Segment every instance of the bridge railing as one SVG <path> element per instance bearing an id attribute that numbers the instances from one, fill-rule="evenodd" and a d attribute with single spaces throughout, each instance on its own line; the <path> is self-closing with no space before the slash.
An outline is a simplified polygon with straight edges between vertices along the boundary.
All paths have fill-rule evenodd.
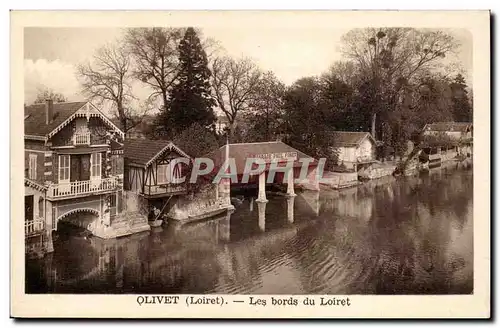
<path id="1" fill-rule="evenodd" d="M 25 236 L 29 236 L 34 235 L 40 233 L 44 230 L 45 225 L 43 219 L 37 218 L 33 219 L 35 220 L 25 221 Z"/>
<path id="2" fill-rule="evenodd" d="M 118 181 L 115 176 L 108 178 L 95 180 L 77 181 L 59 184 L 53 184 L 48 187 L 48 197 L 54 198 L 63 197 L 78 196 L 95 193 L 114 190 L 118 185 Z"/>

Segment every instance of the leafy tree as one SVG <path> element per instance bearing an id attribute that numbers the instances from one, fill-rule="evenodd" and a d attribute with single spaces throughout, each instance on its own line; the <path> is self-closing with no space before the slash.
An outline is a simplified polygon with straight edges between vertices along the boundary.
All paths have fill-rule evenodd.
<path id="1" fill-rule="evenodd" d="M 183 131 L 174 138 L 173 142 L 182 149 L 188 154 L 193 157 L 198 157 L 206 155 L 219 147 L 217 139 L 213 131 L 209 130 L 198 123 L 193 123 L 192 125 Z"/>
<path id="2" fill-rule="evenodd" d="M 50 99 L 55 103 L 66 102 L 67 98 L 62 94 L 54 91 L 54 90 L 47 88 L 43 88 L 45 89 L 39 90 L 39 91 L 36 98 L 34 102 L 36 104 L 40 103 L 44 103 L 46 100 Z"/>
<path id="3" fill-rule="evenodd" d="M 271 70 L 262 75 L 260 82 L 254 89 L 248 112 L 243 115 L 245 119 L 249 124 L 248 133 L 248 138 L 252 141 L 270 141 L 276 138 L 280 127 L 281 119 L 283 112 L 284 98 L 286 87 L 275 75 Z"/>
<path id="4" fill-rule="evenodd" d="M 454 120 L 460 122 L 472 122 L 472 104 L 468 94 L 467 87 L 464 77 L 460 74 L 458 74 L 450 85 L 451 90 L 452 94 L 452 109 Z"/>
<path id="5" fill-rule="evenodd" d="M 306 77 L 298 80 L 290 87 L 285 96 L 284 111 L 284 115 L 286 131 L 284 141 L 294 147 L 306 153 L 318 158 L 325 157 L 332 163 L 336 161 L 335 154 L 331 153 L 333 127 L 326 122 L 332 122 L 332 112 L 323 106 L 321 85 L 319 79 L 315 77 Z"/>
<path id="6" fill-rule="evenodd" d="M 399 28 L 377 29 L 370 28 L 366 29 L 354 29 L 343 36 L 343 53 L 356 64 L 358 72 L 364 78 L 360 90 L 360 98 L 365 100 L 365 108 L 361 108 L 369 113 L 371 120 L 371 131 L 375 138 L 390 142 L 393 138 L 392 133 L 395 128 L 388 120 L 394 117 L 393 112 L 398 110 L 407 85 L 413 85 L 416 75 L 423 70 L 434 69 L 442 63 L 442 59 L 455 50 L 458 46 L 453 37 L 441 31 L 427 30 L 420 30 L 408 28 Z"/>
<path id="7" fill-rule="evenodd" d="M 236 60 L 229 57 L 221 57 L 213 59 L 212 68 L 212 76 L 211 81 L 218 107 L 224 112 L 229 122 L 229 136 L 233 135 L 237 118 L 239 113 L 246 111 L 251 108 L 252 98 L 261 80 L 261 73 L 257 66 L 249 59 L 245 58 Z"/>
<path id="8" fill-rule="evenodd" d="M 207 66 L 208 63 L 206 54 L 196 33 L 193 28 L 188 28 L 179 46 L 179 60 L 180 66 L 177 80 L 172 89 L 169 99 L 169 111 L 162 114 L 166 119 L 166 128 L 175 132 L 180 132 L 187 128 L 196 122 L 204 127 L 212 126 L 215 122 L 215 115 L 213 109 L 215 102 L 211 94 L 209 79 L 211 75 L 211 73 Z"/>

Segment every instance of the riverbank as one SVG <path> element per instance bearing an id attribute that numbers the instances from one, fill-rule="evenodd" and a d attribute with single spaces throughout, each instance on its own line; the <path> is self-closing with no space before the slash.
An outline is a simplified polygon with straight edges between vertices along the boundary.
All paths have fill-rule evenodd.
<path id="1" fill-rule="evenodd" d="M 466 294 L 472 292 L 473 171 L 452 168 L 432 169 L 430 173 L 412 177 L 387 177 L 366 182 L 356 188 L 302 193 L 292 198 L 276 196 L 268 198 L 269 203 L 257 203 L 252 195 L 242 197 L 234 212 L 219 218 L 183 225 L 174 224 L 146 232 L 113 240 L 87 239 L 69 234 L 54 241 L 54 253 L 44 259 L 26 260 L 26 293 L 107 293 L 111 294 L 134 293 L 161 293 L 294 294 Z"/>

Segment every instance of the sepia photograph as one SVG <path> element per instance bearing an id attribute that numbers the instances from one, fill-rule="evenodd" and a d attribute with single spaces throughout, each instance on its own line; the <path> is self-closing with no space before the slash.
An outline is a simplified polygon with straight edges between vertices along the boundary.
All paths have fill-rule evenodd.
<path id="1" fill-rule="evenodd" d="M 490 45 L 487 33 L 480 42 L 471 27 L 443 22 L 424 26 L 387 20 L 357 20 L 357 24 L 293 24 L 294 14 L 262 13 L 262 26 L 242 13 L 207 13 L 182 21 L 187 15 L 157 12 L 152 20 L 119 20 L 110 13 L 96 14 L 96 24 L 82 14 L 85 26 L 68 23 L 19 26 L 19 49 L 18 94 L 17 119 L 21 162 L 15 164 L 21 177 L 15 181 L 20 212 L 12 212 L 11 221 L 23 222 L 24 232 L 13 230 L 11 239 L 23 249 L 21 293 L 28 296 L 59 295 L 131 295 L 137 307 L 179 299 L 184 307 L 215 303 L 222 312 L 225 304 L 270 307 L 310 305 L 352 309 L 358 296 L 441 296 L 472 297 L 481 293 L 489 311 L 489 263 L 477 262 L 488 254 L 478 252 L 478 239 L 485 243 L 480 250 L 489 252 L 489 213 L 475 214 L 478 206 L 487 212 L 489 193 L 477 198 L 477 173 L 489 185 L 489 108 L 489 68 L 478 71 L 475 47 Z M 488 12 L 469 13 L 486 28 L 479 31 L 489 33 Z M 481 60 L 489 65 L 489 47 Z M 100 24 L 108 14 L 112 24 Z M 275 16 L 277 24 L 265 24 Z M 322 14 L 317 21 L 329 22 Z"/>

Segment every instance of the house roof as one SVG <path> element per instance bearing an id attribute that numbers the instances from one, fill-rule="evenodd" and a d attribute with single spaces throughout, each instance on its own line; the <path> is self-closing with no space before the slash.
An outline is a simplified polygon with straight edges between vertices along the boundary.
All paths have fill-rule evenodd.
<path id="1" fill-rule="evenodd" d="M 183 156 L 189 158 L 189 156 L 176 146 L 170 141 L 166 140 L 133 139 L 125 139 L 124 148 L 124 156 L 129 163 L 138 164 L 136 165 L 146 166 L 150 165 L 153 161 L 165 151 L 169 149 L 173 149 Z"/>
<path id="2" fill-rule="evenodd" d="M 466 122 L 437 122 L 435 123 L 430 123 L 425 125 L 424 127 L 424 131 L 428 131 L 449 132 L 467 132 L 467 128 L 468 129 L 472 127 L 472 123 Z"/>
<path id="3" fill-rule="evenodd" d="M 366 138 L 370 138 L 375 144 L 375 141 L 369 132 L 360 132 L 340 131 L 332 131 L 333 142 L 334 146 L 339 147 L 353 146 L 357 146 Z"/>
<path id="4" fill-rule="evenodd" d="M 252 158 L 264 156 L 272 154 L 287 154 L 296 156 L 297 160 L 301 158 L 313 158 L 280 141 L 275 141 L 271 142 L 245 143 L 229 144 L 229 151 L 228 158 L 234 158 L 238 174 L 243 174 L 247 158 Z M 206 156 L 214 161 L 214 170 L 218 170 L 224 163 L 226 154 L 226 145 L 225 145 Z M 299 167 L 302 163 L 298 163 Z"/>
<path id="5" fill-rule="evenodd" d="M 53 103 L 53 121 L 46 125 L 46 118 L 45 105 L 44 103 L 32 105 L 24 107 L 24 112 L 25 116 L 24 123 L 24 131 L 25 135 L 38 136 L 44 137 L 65 121 L 80 108 L 84 106 L 87 102 L 66 102 L 62 103 Z"/>

